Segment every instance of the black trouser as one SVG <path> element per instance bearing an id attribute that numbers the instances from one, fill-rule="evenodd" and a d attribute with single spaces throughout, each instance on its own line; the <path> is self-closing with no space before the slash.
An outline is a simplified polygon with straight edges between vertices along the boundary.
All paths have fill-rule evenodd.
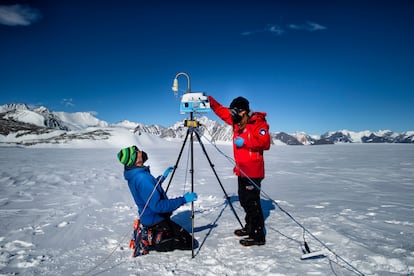
<path id="1" fill-rule="evenodd" d="M 260 192 L 261 182 L 263 178 L 251 178 L 255 185 L 247 178 L 238 176 L 238 194 L 240 203 L 246 213 L 245 219 L 246 223 L 245 227 L 248 233 L 249 233 L 249 237 L 259 241 L 265 241 L 264 226 L 264 219 L 260 201 Z"/>
<path id="2" fill-rule="evenodd" d="M 182 227 L 173 221 L 169 218 L 168 218 L 156 224 L 147 227 L 147 229 L 152 231 L 153 239 L 153 248 L 154 250 L 163 252 L 172 251 L 176 249 L 185 250 L 192 250 L 192 236 Z"/>

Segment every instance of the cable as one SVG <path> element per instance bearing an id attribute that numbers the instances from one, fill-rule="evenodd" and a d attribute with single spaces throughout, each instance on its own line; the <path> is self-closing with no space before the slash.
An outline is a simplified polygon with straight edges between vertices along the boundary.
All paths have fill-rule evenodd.
<path id="1" fill-rule="evenodd" d="M 144 206 L 144 207 L 142 211 L 139 215 L 139 217 L 143 217 L 142 216 L 146 209 L 149 203 L 152 198 L 152 197 L 157 189 L 157 188 L 162 181 L 161 181 L 163 177 L 161 176 L 160 176 L 150 195 Z"/>

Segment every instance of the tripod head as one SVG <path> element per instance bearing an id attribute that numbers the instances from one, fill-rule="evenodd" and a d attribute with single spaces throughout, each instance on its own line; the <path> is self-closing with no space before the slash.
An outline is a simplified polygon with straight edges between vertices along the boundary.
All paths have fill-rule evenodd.
<path id="1" fill-rule="evenodd" d="M 184 122 L 184 126 L 186 127 L 197 128 L 201 125 L 200 124 L 196 119 L 191 119 L 193 120 L 185 120 Z"/>

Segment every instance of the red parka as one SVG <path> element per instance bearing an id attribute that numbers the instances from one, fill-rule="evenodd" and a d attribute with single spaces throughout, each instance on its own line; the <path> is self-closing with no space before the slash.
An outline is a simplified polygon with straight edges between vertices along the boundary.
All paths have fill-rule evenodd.
<path id="1" fill-rule="evenodd" d="M 225 122 L 230 125 L 233 125 L 233 140 L 238 136 L 244 139 L 243 147 L 237 147 L 233 142 L 233 148 L 236 165 L 234 169 L 235 174 L 238 176 L 253 178 L 264 178 L 265 174 L 263 151 L 270 149 L 270 141 L 269 126 L 266 121 L 266 112 L 252 112 L 244 129 L 240 130 L 238 125 L 233 123 L 229 108 L 223 106 L 214 99 L 213 97 L 209 96 L 210 105 L 215 114 L 221 118 Z"/>

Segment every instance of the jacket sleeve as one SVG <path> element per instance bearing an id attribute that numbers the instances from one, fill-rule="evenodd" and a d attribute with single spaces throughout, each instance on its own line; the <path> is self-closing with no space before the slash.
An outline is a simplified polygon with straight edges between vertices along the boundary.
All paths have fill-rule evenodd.
<path id="1" fill-rule="evenodd" d="M 269 126 L 266 121 L 261 121 L 252 125 L 248 135 L 248 138 L 246 142 L 245 140 L 245 146 L 250 149 L 254 151 L 259 151 L 268 150 L 270 147 L 270 141 Z"/>
<path id="2" fill-rule="evenodd" d="M 210 102 L 210 106 L 216 115 L 221 118 L 224 122 L 230 125 L 232 125 L 233 124 L 232 117 L 230 113 L 229 108 L 225 107 L 215 100 L 212 96 L 208 96 L 209 102 Z"/>
<path id="3" fill-rule="evenodd" d="M 148 207 L 155 213 L 167 213 L 172 212 L 177 209 L 185 203 L 184 197 L 173 198 L 175 199 L 162 198 L 159 192 L 155 191 L 152 196 L 149 202 Z M 153 191 L 154 187 L 151 177 L 147 177 L 142 179 L 142 188 L 141 190 L 143 197 L 148 199 Z"/>

